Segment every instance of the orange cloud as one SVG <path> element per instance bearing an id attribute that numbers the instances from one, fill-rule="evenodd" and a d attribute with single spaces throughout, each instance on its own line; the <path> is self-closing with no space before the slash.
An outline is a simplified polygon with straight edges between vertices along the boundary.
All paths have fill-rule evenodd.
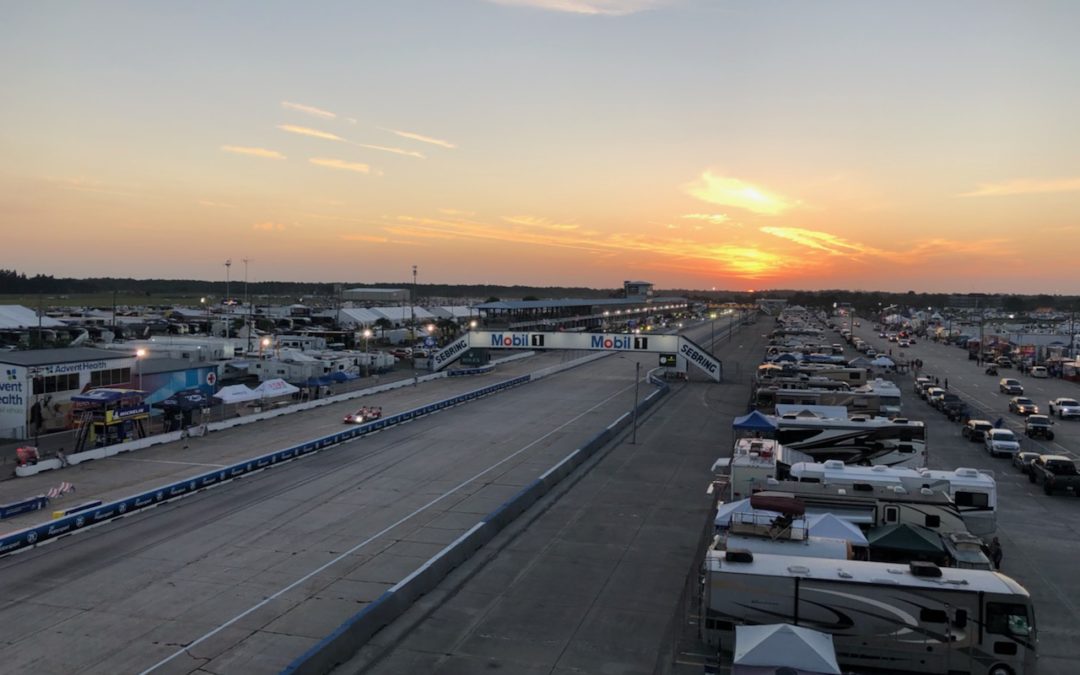
<path id="1" fill-rule="evenodd" d="M 363 148 L 375 150 L 422 159 L 426 159 L 425 155 L 418 152 L 406 150 L 400 148 L 354 143 L 353 145 Z"/>
<path id="2" fill-rule="evenodd" d="M 502 217 L 502 220 L 509 223 L 535 228 L 540 228 L 559 231 L 570 231 L 579 229 L 579 226 L 575 224 L 559 223 L 553 222 L 545 218 L 530 216 L 511 216 L 509 217 Z"/>
<path id="3" fill-rule="evenodd" d="M 411 132 L 392 129 L 383 128 L 383 130 L 388 131 L 401 137 L 439 146 L 448 149 L 454 149 L 458 147 L 451 142 Z"/>
<path id="4" fill-rule="evenodd" d="M 709 214 L 693 213 L 683 215 L 682 218 L 687 219 L 699 220 L 706 221 L 713 224 L 722 224 L 730 221 L 729 217 L 723 214 Z"/>
<path id="5" fill-rule="evenodd" d="M 283 124 L 277 126 L 277 128 L 290 133 L 339 142 L 347 142 L 344 138 L 331 133 L 300 126 Z"/>
<path id="6" fill-rule="evenodd" d="M 283 231 L 287 228 L 285 224 L 267 221 L 265 222 L 256 223 L 251 226 L 253 230 L 268 232 Z"/>
<path id="7" fill-rule="evenodd" d="M 592 255 L 614 257 L 623 254 L 643 254 L 653 261 L 661 259 L 663 266 L 693 270 L 710 275 L 730 275 L 748 279 L 767 277 L 804 268 L 813 264 L 802 256 L 790 256 L 745 244 L 705 245 L 698 241 L 674 237 L 667 233 L 662 237 L 634 234 L 616 234 L 602 235 L 585 230 L 536 227 L 536 223 L 544 220 L 528 216 L 502 220 L 530 226 L 526 228 L 511 228 L 458 218 L 453 219 L 398 216 L 399 225 L 387 226 L 384 230 L 398 236 L 466 241 L 481 240 L 584 251 Z"/>
<path id="8" fill-rule="evenodd" d="M 707 170 L 696 180 L 684 186 L 684 191 L 691 196 L 706 202 L 723 206 L 733 207 L 764 215 L 779 215 L 797 206 L 799 203 L 736 178 L 716 175 Z"/>
<path id="9" fill-rule="evenodd" d="M 344 160 L 329 158 L 310 158 L 309 163 L 316 165 L 335 169 L 344 170 L 367 174 L 370 173 L 370 166 L 362 163 L 350 162 Z"/>
<path id="10" fill-rule="evenodd" d="M 225 145 L 219 149 L 226 152 L 270 159 L 287 159 L 284 155 L 278 151 L 257 147 L 252 147 Z"/>
<path id="11" fill-rule="evenodd" d="M 879 254 L 883 252 L 872 248 L 846 240 L 842 238 L 828 233 L 799 228 L 771 227 L 760 227 L 761 232 L 792 241 L 796 243 L 834 255 L 850 255 L 854 253 L 864 253 Z"/>
<path id="12" fill-rule="evenodd" d="M 501 5 L 530 7 L 548 10 L 588 15 L 598 15 L 619 16 L 631 14 L 656 8 L 666 4 L 670 4 L 670 0 L 489 0 Z"/>
<path id="13" fill-rule="evenodd" d="M 1080 178 L 1063 178 L 1059 179 L 1036 180 L 1032 179 L 1022 179 L 1001 183 L 980 185 L 976 190 L 958 195 L 962 197 L 1003 196 L 1068 192 L 1080 191 Z"/>
<path id="14" fill-rule="evenodd" d="M 281 106 L 284 108 L 301 112 L 317 117 L 325 119 L 333 119 L 337 117 L 335 113 L 307 105 L 285 101 L 281 101 Z"/>

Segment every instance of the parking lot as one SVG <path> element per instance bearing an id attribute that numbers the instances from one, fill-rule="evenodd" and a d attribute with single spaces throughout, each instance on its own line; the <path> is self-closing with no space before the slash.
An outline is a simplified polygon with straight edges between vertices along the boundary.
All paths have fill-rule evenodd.
<path id="1" fill-rule="evenodd" d="M 998 533 L 1005 554 L 1001 570 L 1024 585 L 1034 598 L 1040 635 L 1040 673 L 1073 674 L 1080 656 L 1080 579 L 1073 568 L 1080 555 L 1080 499 L 1064 493 L 1047 496 L 1006 458 L 991 458 L 982 443 L 971 442 L 961 435 L 961 422 L 949 420 L 913 393 L 914 374 L 895 376 L 903 391 L 903 415 L 927 422 L 931 468 L 949 469 L 964 466 L 995 472 L 999 490 Z M 923 360 L 922 374 L 935 376 L 970 405 L 972 417 L 1003 421 L 1003 427 L 1013 430 L 1019 439 L 1021 450 L 1080 457 L 1080 420 L 1055 420 L 1053 440 L 1027 438 L 1024 434 L 1024 417 L 1008 410 L 1010 395 L 1001 393 L 997 382 L 1003 377 L 1017 378 L 1043 413 L 1051 398 L 1080 396 L 1080 385 L 1053 378 L 1034 378 L 1011 369 L 1000 369 L 998 376 L 986 375 L 984 368 L 969 360 L 965 349 L 921 340 L 899 353 L 896 343 L 888 343 L 865 325 L 854 332 L 879 350 L 891 348 L 897 357 Z"/>

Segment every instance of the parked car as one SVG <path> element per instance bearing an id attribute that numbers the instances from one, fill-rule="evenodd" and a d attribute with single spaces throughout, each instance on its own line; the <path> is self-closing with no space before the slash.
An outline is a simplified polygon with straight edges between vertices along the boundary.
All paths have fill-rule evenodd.
<path id="1" fill-rule="evenodd" d="M 1028 477 L 1030 482 L 1042 485 L 1046 495 L 1050 495 L 1059 490 L 1071 490 L 1080 497 L 1080 474 L 1074 461 L 1067 457 L 1059 455 L 1040 455 L 1031 462 Z"/>
<path id="2" fill-rule="evenodd" d="M 922 395 L 922 391 L 925 386 L 929 386 L 933 384 L 933 377 L 925 376 L 920 375 L 915 378 L 913 389 L 916 394 Z"/>
<path id="3" fill-rule="evenodd" d="M 1048 374 L 1048 369 L 1044 366 L 1032 366 L 1029 371 L 1029 375 L 1034 378 L 1047 378 L 1049 373 Z"/>
<path id="4" fill-rule="evenodd" d="M 1026 474 L 1030 472 L 1031 463 L 1040 456 L 1041 453 L 1029 451 L 1022 451 L 1013 456 L 1012 461 L 1013 466 L 1019 470 L 1022 473 Z"/>
<path id="5" fill-rule="evenodd" d="M 1013 395 L 1023 395 L 1024 392 L 1023 387 L 1019 381 L 1013 378 L 1002 378 L 999 382 L 999 389 L 1001 393 Z"/>
<path id="6" fill-rule="evenodd" d="M 996 363 L 999 367 L 1004 368 L 1012 368 L 1013 364 L 1012 360 L 1007 357 L 1003 356 L 996 359 Z"/>
<path id="7" fill-rule="evenodd" d="M 936 407 L 951 420 L 960 419 L 961 415 L 967 410 L 967 407 L 956 393 L 946 391 L 940 398 L 936 399 Z"/>
<path id="8" fill-rule="evenodd" d="M 1052 415 L 1056 415 L 1061 419 L 1072 417 L 1080 416 L 1080 403 L 1076 399 L 1063 397 L 1049 401 L 1048 414 Z"/>
<path id="9" fill-rule="evenodd" d="M 938 407 L 937 402 L 947 391 L 940 387 L 935 386 L 927 389 L 926 392 L 926 400 L 932 407 L 936 408 Z"/>
<path id="10" fill-rule="evenodd" d="M 1053 422 L 1049 416 L 1038 414 L 1030 414 L 1025 421 L 1025 433 L 1029 438 L 1041 437 L 1047 440 L 1053 440 L 1054 436 L 1053 427 Z"/>
<path id="11" fill-rule="evenodd" d="M 1024 415 L 1036 414 L 1039 412 L 1037 406 L 1031 398 L 1020 396 L 1015 396 L 1010 399 L 1009 404 L 1009 411 L 1017 414 Z"/>
<path id="12" fill-rule="evenodd" d="M 900 339 L 897 344 L 899 348 L 909 348 L 911 345 L 910 341 L 906 339 Z"/>
<path id="13" fill-rule="evenodd" d="M 969 419 L 961 429 L 961 435 L 971 441 L 976 442 L 985 442 L 985 437 L 987 432 L 993 429 L 992 423 L 988 420 L 976 419 Z"/>
<path id="14" fill-rule="evenodd" d="M 987 452 L 992 456 L 1012 456 L 1020 451 L 1020 446 L 1018 440 L 1011 430 L 996 428 L 991 430 L 986 434 L 984 442 Z"/>

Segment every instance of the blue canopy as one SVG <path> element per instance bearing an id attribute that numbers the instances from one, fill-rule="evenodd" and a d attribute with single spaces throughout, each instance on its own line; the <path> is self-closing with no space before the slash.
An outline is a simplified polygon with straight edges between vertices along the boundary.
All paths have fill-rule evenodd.
<path id="1" fill-rule="evenodd" d="M 733 420 L 733 430 L 740 431 L 775 431 L 777 427 L 768 417 L 756 410 L 748 414 Z"/>
<path id="2" fill-rule="evenodd" d="M 358 379 L 359 376 L 355 374 L 342 371 L 335 371 L 329 375 L 330 379 L 336 382 L 342 382 L 349 381 L 354 379 Z"/>
<path id="3" fill-rule="evenodd" d="M 332 384 L 334 381 L 331 377 L 327 376 L 324 376 L 316 378 L 310 378 L 301 385 L 310 387 L 315 386 L 320 386 Z"/>

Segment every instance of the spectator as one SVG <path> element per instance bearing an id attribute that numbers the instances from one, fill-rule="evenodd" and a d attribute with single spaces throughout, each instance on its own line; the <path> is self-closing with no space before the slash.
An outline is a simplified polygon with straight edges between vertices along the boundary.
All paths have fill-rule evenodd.
<path id="1" fill-rule="evenodd" d="M 994 570 L 1000 570 L 1003 554 L 1002 548 L 1000 543 L 998 537 L 994 537 L 989 547 L 989 556 L 994 566 Z"/>

